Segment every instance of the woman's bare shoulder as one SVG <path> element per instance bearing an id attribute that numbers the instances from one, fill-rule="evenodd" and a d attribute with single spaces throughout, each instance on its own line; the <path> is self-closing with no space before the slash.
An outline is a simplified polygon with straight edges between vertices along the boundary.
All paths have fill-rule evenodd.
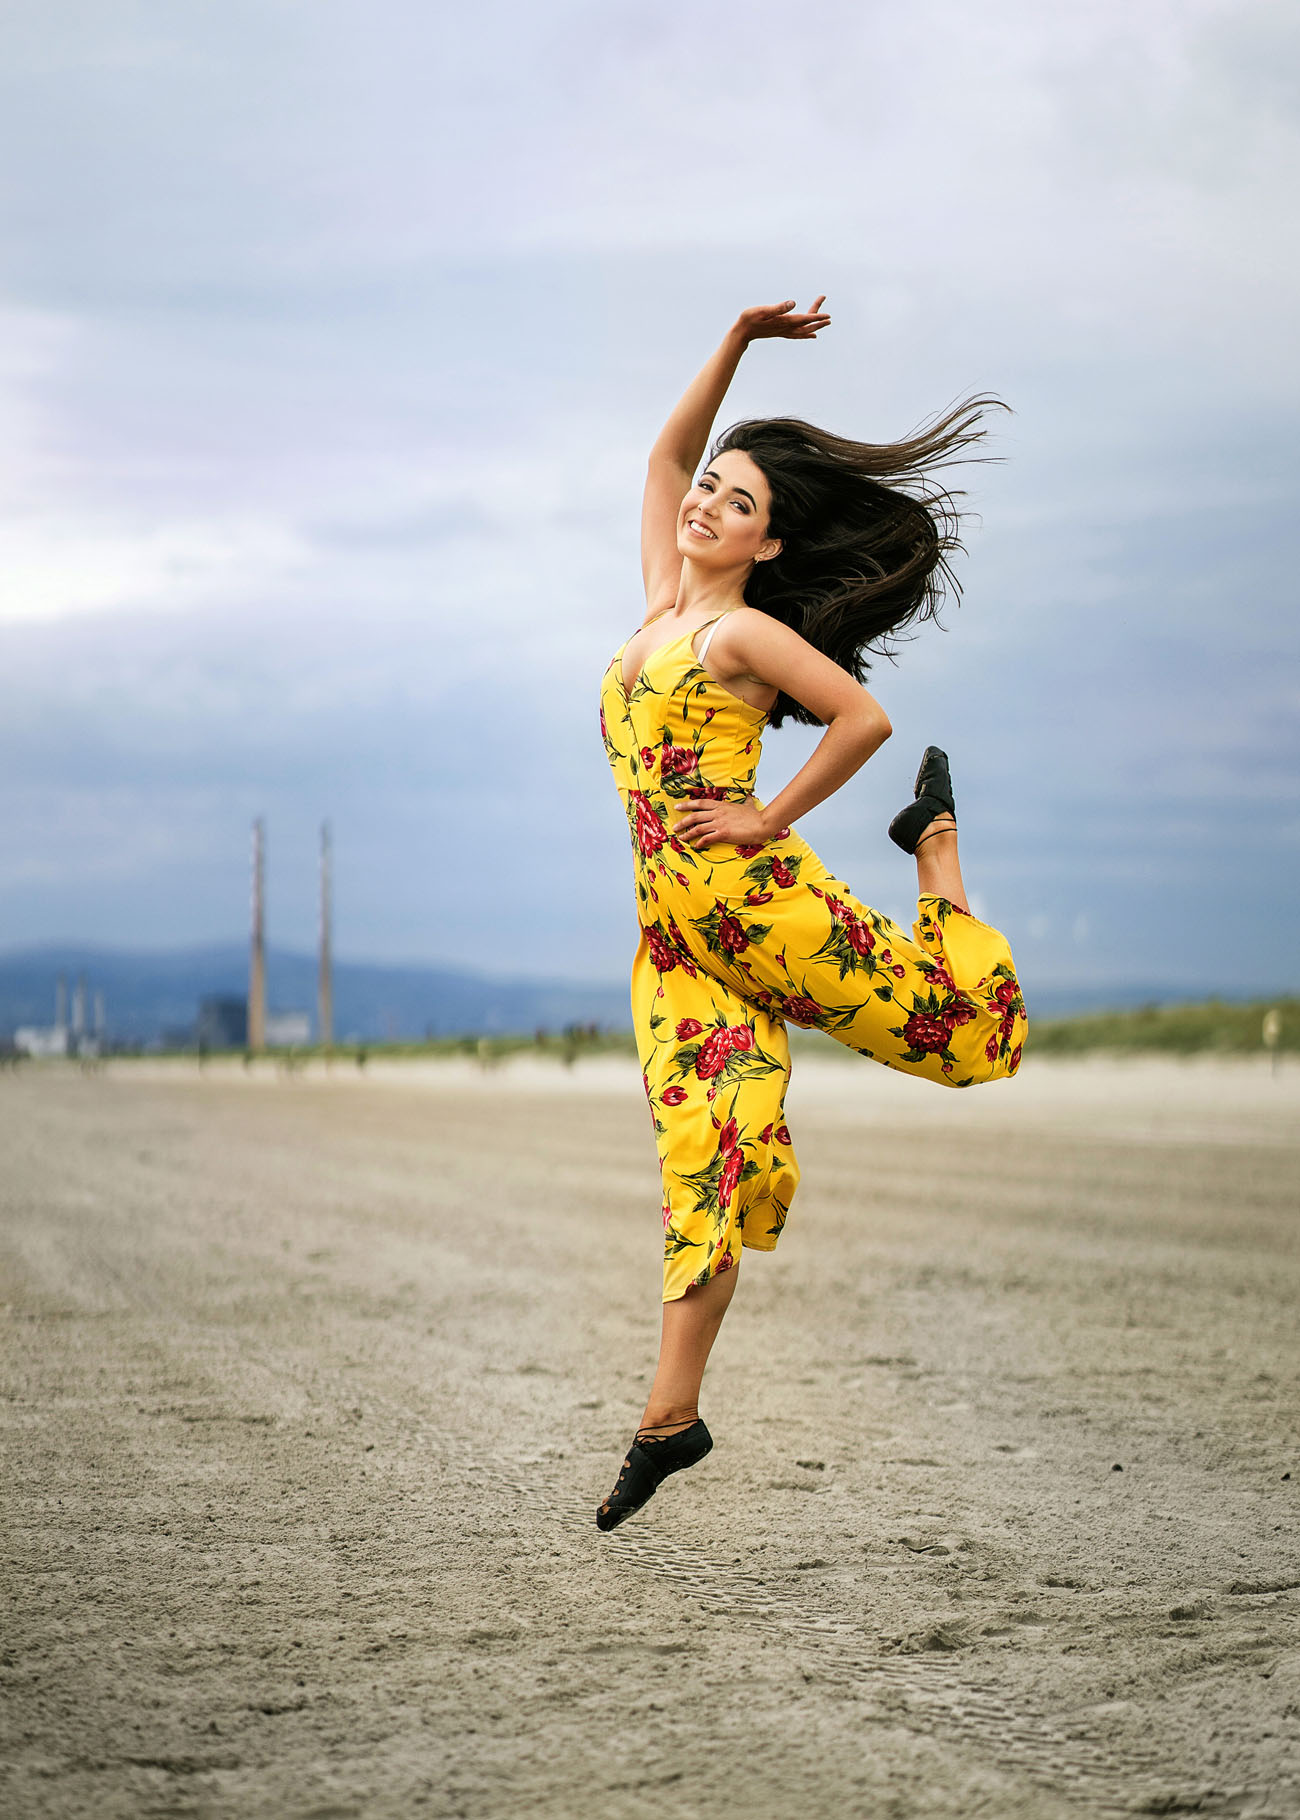
<path id="1" fill-rule="evenodd" d="M 759 608 L 744 605 L 730 611 L 725 617 L 724 628 L 730 634 L 729 641 L 732 649 L 752 648 L 770 651 L 774 650 L 793 651 L 799 648 L 814 649 L 792 628 Z"/>

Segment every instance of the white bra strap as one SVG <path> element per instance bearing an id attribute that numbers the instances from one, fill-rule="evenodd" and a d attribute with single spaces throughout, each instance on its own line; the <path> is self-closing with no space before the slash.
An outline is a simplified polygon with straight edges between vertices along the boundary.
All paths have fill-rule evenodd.
<path id="1" fill-rule="evenodd" d="M 703 663 L 714 635 L 721 620 L 731 610 L 727 610 L 715 618 L 710 624 L 703 645 L 696 655 L 698 662 Z"/>

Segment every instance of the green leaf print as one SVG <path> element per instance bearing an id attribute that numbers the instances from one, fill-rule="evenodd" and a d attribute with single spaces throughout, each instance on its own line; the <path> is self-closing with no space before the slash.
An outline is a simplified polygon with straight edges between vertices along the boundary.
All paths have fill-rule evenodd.
<path id="1" fill-rule="evenodd" d="M 704 1169 L 681 1177 L 682 1182 L 695 1193 L 694 1212 L 711 1212 L 716 1230 L 720 1230 L 726 1225 L 726 1214 L 718 1207 L 718 1188 L 724 1161 L 722 1154 L 717 1154 Z"/>
<path id="2" fill-rule="evenodd" d="M 704 916 L 690 919 L 692 926 L 703 939 L 711 953 L 719 954 L 731 965 L 737 965 L 737 956 L 743 953 L 752 945 L 761 945 L 771 933 L 772 925 L 747 922 L 735 912 L 718 903 Z"/>
<path id="3" fill-rule="evenodd" d="M 841 921 L 833 919 L 830 930 L 824 943 L 814 954 L 805 958 L 814 963 L 826 960 L 834 961 L 837 965 L 840 979 L 844 979 L 850 972 L 856 974 L 863 970 L 870 979 L 877 970 L 877 963 L 873 952 L 863 953 L 853 947 L 848 930 Z"/>
<path id="4" fill-rule="evenodd" d="M 751 881 L 757 889 L 767 889 L 774 881 L 774 873 L 778 864 L 784 876 L 776 879 L 777 885 L 784 887 L 789 883 L 797 881 L 802 859 L 798 854 L 787 857 L 763 855 L 755 859 L 745 868 L 742 876 Z"/>

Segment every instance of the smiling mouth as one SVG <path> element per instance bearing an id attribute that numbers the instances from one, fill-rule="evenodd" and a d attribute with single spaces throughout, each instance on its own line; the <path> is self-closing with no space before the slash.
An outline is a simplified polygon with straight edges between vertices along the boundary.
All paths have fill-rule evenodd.
<path id="1" fill-rule="evenodd" d="M 716 541 L 716 534 L 696 518 L 689 518 L 686 522 L 686 529 L 695 535 Z"/>

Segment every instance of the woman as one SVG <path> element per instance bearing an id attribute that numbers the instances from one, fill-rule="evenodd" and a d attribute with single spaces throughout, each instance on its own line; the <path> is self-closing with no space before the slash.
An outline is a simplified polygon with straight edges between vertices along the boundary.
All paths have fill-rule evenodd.
<path id="1" fill-rule="evenodd" d="M 789 825 L 840 788 L 891 735 L 888 716 L 861 684 L 867 651 L 906 623 L 933 617 L 957 535 L 951 496 L 923 477 L 979 440 L 982 399 L 972 400 L 902 444 L 857 444 L 790 418 L 739 423 L 719 438 L 699 479 L 693 475 L 744 349 L 760 337 L 811 339 L 830 322 L 820 297 L 805 315 L 790 302 L 745 311 L 680 401 L 650 453 L 641 536 L 648 617 L 612 660 L 602 685 L 601 730 L 632 833 L 641 931 L 632 977 L 633 1013 L 664 1183 L 664 1306 L 660 1360 L 640 1429 L 596 1523 L 610 1530 L 644 1504 L 667 1475 L 698 1462 L 713 1446 L 697 1407 L 704 1365 L 736 1285 L 741 1248 L 773 1249 L 799 1178 L 782 1104 L 790 1070 L 785 1022 L 818 1028 L 872 1060 L 955 1087 L 1014 1073 L 1027 1026 L 1011 955 L 1003 936 L 970 915 L 960 872 L 953 795 L 945 754 L 928 747 L 909 803 L 888 831 L 917 860 L 919 905 L 912 935 L 852 896 Z M 768 806 L 752 794 L 763 726 L 789 717 L 827 727 L 812 756 Z"/>

